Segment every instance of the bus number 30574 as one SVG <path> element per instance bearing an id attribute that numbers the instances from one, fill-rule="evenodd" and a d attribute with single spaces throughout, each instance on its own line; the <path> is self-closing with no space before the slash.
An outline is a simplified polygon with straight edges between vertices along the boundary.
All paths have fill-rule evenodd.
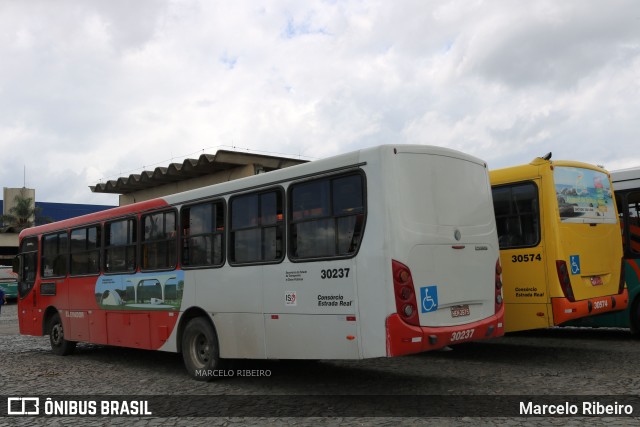
<path id="1" fill-rule="evenodd" d="M 522 262 L 526 262 L 541 261 L 542 259 L 541 254 L 537 254 L 513 255 L 511 261 L 514 263 Z"/>

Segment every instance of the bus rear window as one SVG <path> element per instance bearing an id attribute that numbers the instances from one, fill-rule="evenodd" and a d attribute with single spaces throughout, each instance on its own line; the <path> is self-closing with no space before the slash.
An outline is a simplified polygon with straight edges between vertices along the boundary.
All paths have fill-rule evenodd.
<path id="1" fill-rule="evenodd" d="M 590 169 L 571 167 L 563 167 L 555 166 L 554 171 L 554 181 L 560 219 L 565 222 L 589 223 L 593 222 L 608 223 L 616 223 L 616 216 L 609 177 L 604 173 Z"/>

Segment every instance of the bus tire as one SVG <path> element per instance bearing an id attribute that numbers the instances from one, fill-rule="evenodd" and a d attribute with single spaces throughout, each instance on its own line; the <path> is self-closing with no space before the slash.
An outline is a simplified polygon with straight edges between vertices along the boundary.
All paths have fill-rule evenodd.
<path id="1" fill-rule="evenodd" d="M 64 356 L 72 354 L 74 351 L 76 346 L 76 342 L 66 340 L 64 337 L 64 331 L 62 322 L 59 314 L 56 312 L 49 321 L 48 328 L 50 343 L 52 352 L 57 355 Z"/>
<path id="2" fill-rule="evenodd" d="M 636 297 L 630 308 L 629 313 L 629 321 L 631 333 L 637 338 L 640 338 L 640 297 Z"/>
<path id="3" fill-rule="evenodd" d="M 195 379 L 201 381 L 210 381 L 215 377 L 214 371 L 220 369 L 220 363 L 218 342 L 216 332 L 210 323 L 204 317 L 197 317 L 190 320 L 186 326 L 182 338 L 182 354 L 185 367 L 190 376 Z"/>

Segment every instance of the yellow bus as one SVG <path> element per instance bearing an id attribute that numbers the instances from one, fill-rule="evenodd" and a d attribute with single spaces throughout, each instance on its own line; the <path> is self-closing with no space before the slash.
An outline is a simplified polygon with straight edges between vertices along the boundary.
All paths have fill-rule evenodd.
<path id="1" fill-rule="evenodd" d="M 600 167 L 573 161 L 551 161 L 550 153 L 527 164 L 490 171 L 490 175 L 501 257 L 505 311 L 505 332 L 510 332 L 550 327 L 570 320 L 603 313 L 624 310 L 629 302 L 621 269 L 623 256 L 619 221 L 608 172 Z"/>

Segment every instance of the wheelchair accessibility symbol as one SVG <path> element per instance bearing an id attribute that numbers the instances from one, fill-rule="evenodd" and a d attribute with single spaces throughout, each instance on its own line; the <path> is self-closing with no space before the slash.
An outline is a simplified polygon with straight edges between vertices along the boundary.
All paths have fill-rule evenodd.
<path id="1" fill-rule="evenodd" d="M 581 271 L 580 266 L 580 259 L 579 255 L 574 255 L 570 256 L 570 264 L 571 274 L 573 275 L 580 274 Z"/>
<path id="2" fill-rule="evenodd" d="M 438 303 L 437 286 L 429 286 L 420 288 L 421 306 L 421 312 L 424 313 L 435 311 L 438 309 Z"/>

